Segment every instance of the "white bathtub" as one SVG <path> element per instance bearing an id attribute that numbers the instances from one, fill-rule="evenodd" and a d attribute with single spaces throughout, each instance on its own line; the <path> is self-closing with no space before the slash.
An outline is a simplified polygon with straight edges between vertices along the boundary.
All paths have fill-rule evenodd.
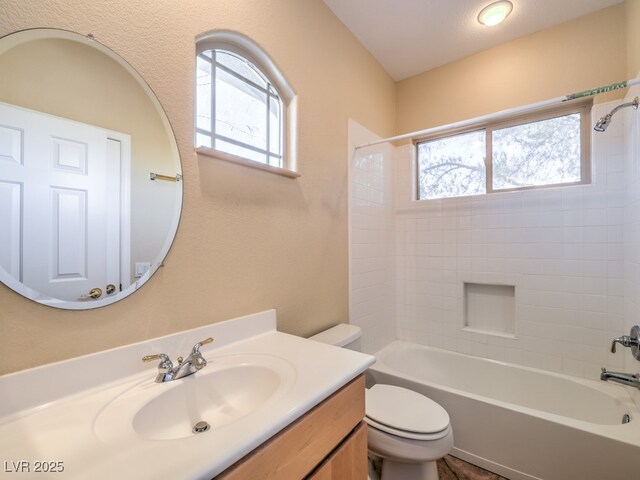
<path id="1" fill-rule="evenodd" d="M 640 479 L 640 412 L 625 387 L 567 376 L 501 362 L 474 357 L 396 340 L 376 354 L 377 361 L 369 370 L 370 381 L 398 385 L 417 391 L 436 401 L 449 412 L 454 433 L 454 455 L 514 480 L 526 479 L 563 480 L 623 480 Z M 622 424 L 623 414 L 630 414 L 631 423 Z"/>

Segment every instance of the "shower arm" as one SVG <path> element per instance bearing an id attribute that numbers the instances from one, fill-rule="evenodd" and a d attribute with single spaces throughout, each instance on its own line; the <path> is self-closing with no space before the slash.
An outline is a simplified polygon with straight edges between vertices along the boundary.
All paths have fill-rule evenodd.
<path id="1" fill-rule="evenodd" d="M 631 106 L 635 109 L 638 109 L 639 103 L 639 98 L 636 96 L 633 100 L 633 101 L 622 104 L 616 107 L 607 115 L 612 116 L 621 109 Z"/>

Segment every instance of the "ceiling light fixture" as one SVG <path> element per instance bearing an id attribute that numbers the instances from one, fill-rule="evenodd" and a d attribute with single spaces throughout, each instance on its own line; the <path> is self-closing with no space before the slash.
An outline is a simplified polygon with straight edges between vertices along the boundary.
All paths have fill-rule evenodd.
<path id="1" fill-rule="evenodd" d="M 478 16 L 478 21 L 485 26 L 494 26 L 500 24 L 511 12 L 513 8 L 513 4 L 507 0 L 501 0 L 488 5 L 481 10 Z"/>

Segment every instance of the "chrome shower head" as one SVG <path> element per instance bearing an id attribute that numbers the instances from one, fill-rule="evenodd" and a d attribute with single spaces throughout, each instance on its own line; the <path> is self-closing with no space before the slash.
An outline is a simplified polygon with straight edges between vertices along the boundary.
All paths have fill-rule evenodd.
<path id="1" fill-rule="evenodd" d="M 635 109 L 638 109 L 639 103 L 639 98 L 636 96 L 633 101 L 620 105 L 616 107 L 609 113 L 603 116 L 599 119 L 593 129 L 598 132 L 604 132 L 609 125 L 614 114 L 619 110 L 626 107 L 631 106 Z"/>
<path id="2" fill-rule="evenodd" d="M 611 114 L 607 114 L 599 119 L 594 127 L 594 130 L 598 132 L 603 132 L 606 130 L 610 123 L 612 116 Z"/>

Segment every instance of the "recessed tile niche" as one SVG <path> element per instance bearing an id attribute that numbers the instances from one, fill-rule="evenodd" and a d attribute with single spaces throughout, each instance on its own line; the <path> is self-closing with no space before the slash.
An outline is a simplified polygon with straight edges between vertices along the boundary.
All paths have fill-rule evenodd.
<path id="1" fill-rule="evenodd" d="M 476 283 L 464 283 L 464 329 L 468 330 L 501 336 L 515 337 L 515 322 L 516 316 L 515 293 L 515 286 L 509 285 L 480 284 Z"/>

